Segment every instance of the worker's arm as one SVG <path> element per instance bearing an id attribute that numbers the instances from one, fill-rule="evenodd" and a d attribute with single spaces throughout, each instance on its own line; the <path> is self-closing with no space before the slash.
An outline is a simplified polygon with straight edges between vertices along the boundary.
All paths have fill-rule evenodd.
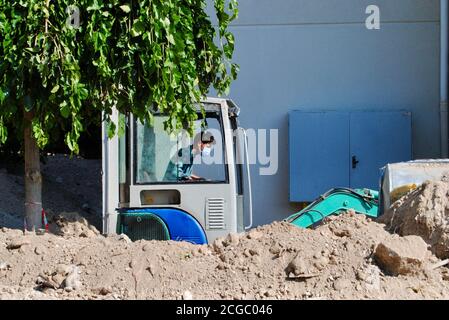
<path id="1" fill-rule="evenodd" d="M 179 180 L 188 180 L 190 179 L 190 175 L 186 172 L 184 170 L 184 166 L 182 162 L 179 162 L 177 165 L 177 176 Z"/>
<path id="2" fill-rule="evenodd" d="M 190 160 L 192 161 L 188 164 L 184 164 L 183 160 L 179 160 L 177 164 L 177 172 L 178 180 L 189 181 L 205 181 L 205 179 L 192 173 L 193 159 Z M 182 154 L 178 154 L 179 156 Z"/>
<path id="3" fill-rule="evenodd" d="M 178 156 L 172 159 L 172 163 L 176 164 L 173 166 L 173 174 L 177 179 L 179 181 L 184 180 L 188 180 L 189 176 L 185 170 L 184 167 L 183 149 L 179 149 L 177 155 Z"/>

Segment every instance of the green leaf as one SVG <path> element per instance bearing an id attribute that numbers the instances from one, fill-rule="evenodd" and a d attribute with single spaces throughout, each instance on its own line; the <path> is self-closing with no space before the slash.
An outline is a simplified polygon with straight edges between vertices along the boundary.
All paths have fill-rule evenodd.
<path id="1" fill-rule="evenodd" d="M 171 23 L 169 18 L 167 17 L 165 17 L 165 18 L 161 20 L 161 22 L 164 28 L 167 29 L 168 29 Z"/>
<path id="2" fill-rule="evenodd" d="M 119 7 L 123 10 L 121 11 L 124 11 L 125 13 L 129 13 L 131 10 L 131 9 L 129 4 L 126 4 Z"/>
<path id="3" fill-rule="evenodd" d="M 240 70 L 240 67 L 236 64 L 232 64 L 231 67 L 231 74 L 234 80 L 237 79 L 237 76 Z"/>
<path id="4" fill-rule="evenodd" d="M 36 140 L 38 147 L 42 149 L 43 148 L 48 144 L 49 140 L 49 135 L 43 129 L 40 122 L 35 117 L 32 122 L 32 128 L 33 134 Z"/>
<path id="5" fill-rule="evenodd" d="M 168 34 L 167 37 L 168 42 L 174 45 L 175 45 L 175 40 L 172 34 Z"/>
<path id="6" fill-rule="evenodd" d="M 119 119 L 118 136 L 121 137 L 125 134 L 126 128 L 126 118 L 124 114 L 120 114 Z"/>
<path id="7" fill-rule="evenodd" d="M 116 126 L 114 122 L 110 121 L 108 121 L 107 124 L 107 128 L 108 138 L 111 139 L 115 136 Z"/>
<path id="8" fill-rule="evenodd" d="M 61 87 L 58 85 L 59 84 L 55 85 L 51 91 L 52 94 L 56 93 L 59 89 Z"/>
<path id="9" fill-rule="evenodd" d="M 0 145 L 6 143 L 6 142 L 8 135 L 7 129 L 5 125 L 4 126 L 3 118 L 0 118 Z"/>
<path id="10" fill-rule="evenodd" d="M 130 32 L 132 37 L 136 37 L 142 34 L 145 30 L 145 24 L 142 22 L 136 19 L 132 27 Z"/>
<path id="11" fill-rule="evenodd" d="M 70 114 L 70 108 L 67 102 L 68 101 L 63 101 L 60 105 L 60 111 L 61 115 L 65 118 L 68 118 Z"/>
<path id="12" fill-rule="evenodd" d="M 94 2 L 91 6 L 87 7 L 87 11 L 95 11 L 101 9 L 101 6 L 99 5 L 97 0 L 92 1 Z"/>
<path id="13" fill-rule="evenodd" d="M 229 31 L 229 24 L 238 16 L 237 0 L 212 0 L 218 21 L 216 26 L 206 8 L 204 0 L 167 1 L 157 0 L 136 2 L 132 5 L 130 0 L 50 1 L 50 5 L 44 9 L 46 1 L 34 0 L 0 0 L 0 119 L 4 119 L 0 128 L 0 142 L 6 139 L 6 127 L 17 132 L 7 132 L 11 136 L 20 132 L 22 121 L 19 110 L 33 110 L 40 122 L 33 126 L 33 131 L 41 146 L 45 144 L 48 138 L 61 132 L 68 147 L 74 152 L 80 151 L 77 142 L 83 130 L 98 118 L 103 111 L 109 118 L 114 106 L 122 114 L 131 112 L 140 120 L 150 119 L 149 110 L 158 110 L 168 115 L 164 125 L 169 132 L 186 126 L 193 133 L 193 122 L 196 118 L 196 111 L 190 106 L 207 94 L 211 85 L 219 95 L 228 91 L 239 70 L 231 61 L 234 53 L 235 38 Z M 64 8 L 73 3 L 78 3 L 82 13 L 80 29 L 66 28 L 67 15 Z M 125 128 L 122 120 L 108 127 L 108 135 L 122 134 Z M 47 33 L 42 26 L 46 15 L 52 20 Z"/>
<path id="14" fill-rule="evenodd" d="M 78 146 L 76 137 L 70 132 L 66 134 L 65 142 L 71 152 L 75 153 L 75 154 L 79 153 L 79 146 Z"/>

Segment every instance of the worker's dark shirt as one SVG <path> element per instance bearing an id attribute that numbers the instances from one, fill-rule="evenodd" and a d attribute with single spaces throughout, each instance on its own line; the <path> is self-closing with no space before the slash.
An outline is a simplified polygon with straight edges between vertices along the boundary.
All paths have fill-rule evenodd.
<path id="1" fill-rule="evenodd" d="M 187 180 L 192 174 L 192 169 L 194 157 L 193 152 L 193 146 L 188 146 L 190 147 L 180 149 L 177 154 L 177 156 L 173 157 L 169 163 L 164 177 L 164 181 L 176 181 Z"/>

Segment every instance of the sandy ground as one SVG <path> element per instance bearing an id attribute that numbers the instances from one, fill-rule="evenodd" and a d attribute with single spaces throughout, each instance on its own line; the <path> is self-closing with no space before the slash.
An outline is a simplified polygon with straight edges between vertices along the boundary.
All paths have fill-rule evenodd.
<path id="1" fill-rule="evenodd" d="M 364 216 L 350 213 L 329 219 L 317 229 L 301 229 L 284 222 L 277 222 L 240 234 L 232 234 L 209 245 L 197 246 L 185 242 L 131 241 L 124 235 L 103 237 L 97 229 L 101 203 L 100 162 L 79 159 L 69 160 L 61 155 L 50 159 L 44 167 L 46 186 L 44 197 L 45 206 L 51 213 L 51 230 L 58 234 L 42 234 L 26 233 L 10 227 L 20 227 L 21 199 L 23 195 L 21 177 L 0 171 L 0 216 L 4 225 L 0 232 L 0 299 L 268 299 L 449 299 L 449 270 L 442 260 L 434 256 L 433 238 L 429 239 L 423 234 L 402 236 L 388 232 L 389 226 L 372 221 Z M 440 210 L 440 194 L 446 192 L 446 186 L 428 188 L 424 186 L 416 191 L 415 201 L 403 200 L 394 207 L 395 212 L 408 212 L 411 217 Z M 427 226 L 432 230 L 443 230 L 447 221 L 443 218 L 439 220 L 427 219 L 433 223 Z M 409 224 L 417 223 L 420 219 L 409 218 Z M 421 210 L 412 210 L 416 205 Z"/>
<path id="2" fill-rule="evenodd" d="M 449 183 L 444 181 L 428 181 L 423 184 L 416 190 L 410 193 L 392 205 L 392 206 L 380 220 L 387 224 L 389 230 L 403 236 L 412 235 L 417 235 L 423 238 L 431 247 L 432 252 L 441 259 L 445 259 L 449 258 Z"/>
<path id="3" fill-rule="evenodd" d="M 385 231 L 383 225 L 367 220 L 364 216 L 347 214 L 336 218 L 315 230 L 303 230 L 283 222 L 260 227 L 245 234 L 233 235 L 217 240 L 212 245 L 196 246 L 186 243 L 147 241 L 130 242 L 126 236 L 105 237 L 93 234 L 82 237 L 24 234 L 16 230 L 4 229 L 0 234 L 0 277 L 0 298 L 5 299 L 339 299 L 449 299 L 449 276 L 445 267 L 431 269 L 440 261 L 429 252 L 425 244 L 421 262 L 403 273 L 392 276 L 374 256 L 379 243 L 389 244 L 400 238 Z"/>

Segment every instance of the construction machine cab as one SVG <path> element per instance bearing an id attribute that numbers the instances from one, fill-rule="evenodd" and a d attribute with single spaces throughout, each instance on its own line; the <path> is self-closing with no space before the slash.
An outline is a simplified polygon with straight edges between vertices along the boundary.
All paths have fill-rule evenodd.
<path id="1" fill-rule="evenodd" d="M 244 170 L 243 156 L 246 152 L 246 138 L 244 130 L 238 127 L 239 108 L 230 100 L 209 98 L 196 107 L 198 118 L 194 123 L 193 136 L 184 131 L 170 134 L 163 127 L 168 117 L 163 114 L 154 113 L 152 123 L 142 123 L 131 115 L 120 115 L 115 111 L 111 119 L 118 124 L 121 120 L 125 125 L 124 134 L 108 139 L 106 124 L 103 125 L 103 230 L 104 234 L 125 233 L 133 240 L 146 239 L 187 241 L 199 244 L 204 244 L 230 232 L 240 232 L 244 230 L 244 198 L 245 178 L 249 181 L 249 170 Z M 202 141 L 205 133 L 214 140 L 212 152 L 206 156 L 206 152 L 198 147 L 198 138 Z M 203 143 L 210 146 L 209 139 Z M 188 176 L 197 177 L 191 180 Z M 250 209 L 249 203 L 245 206 Z"/>

